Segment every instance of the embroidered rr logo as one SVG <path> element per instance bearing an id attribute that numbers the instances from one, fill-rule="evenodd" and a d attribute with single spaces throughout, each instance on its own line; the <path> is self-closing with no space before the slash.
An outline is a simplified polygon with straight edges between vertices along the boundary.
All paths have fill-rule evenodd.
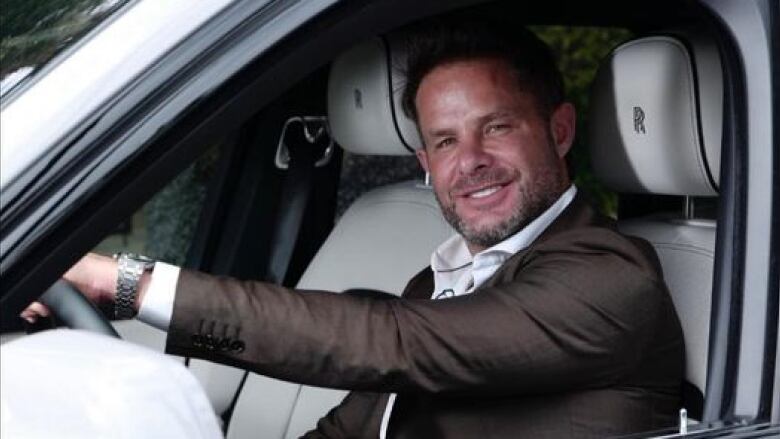
<path id="1" fill-rule="evenodd" d="M 633 109 L 633 113 L 634 129 L 637 134 L 646 134 L 645 123 L 644 125 L 645 118 L 645 114 L 641 107 L 635 106 Z"/>

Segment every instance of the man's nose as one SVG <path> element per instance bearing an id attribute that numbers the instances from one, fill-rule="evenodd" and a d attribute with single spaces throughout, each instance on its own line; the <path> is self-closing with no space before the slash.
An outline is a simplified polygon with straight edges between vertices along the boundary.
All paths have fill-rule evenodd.
<path id="1" fill-rule="evenodd" d="M 493 156 L 486 150 L 481 138 L 478 136 L 471 136 L 467 142 L 463 142 L 458 152 L 459 166 L 461 174 L 468 175 L 472 174 L 480 169 L 492 166 Z"/>

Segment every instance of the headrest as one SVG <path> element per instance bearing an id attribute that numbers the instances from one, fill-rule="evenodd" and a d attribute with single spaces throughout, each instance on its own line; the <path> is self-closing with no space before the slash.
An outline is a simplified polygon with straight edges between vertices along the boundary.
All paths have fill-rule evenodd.
<path id="1" fill-rule="evenodd" d="M 401 97 L 404 85 L 403 64 L 405 60 L 397 45 L 391 39 L 375 37 L 347 51 L 335 60 L 331 68 L 328 87 L 328 116 L 332 137 L 346 150 L 357 154 L 374 155 L 404 155 L 411 154 L 422 145 L 418 132 L 413 121 L 404 115 L 401 105 Z"/>
<path id="2" fill-rule="evenodd" d="M 652 36 L 630 41 L 616 48 L 603 63 L 594 82 L 589 110 L 591 159 L 597 176 L 610 188 L 619 192 L 706 196 L 717 195 L 719 177 L 723 100 L 723 90 L 720 61 L 716 47 L 699 36 L 680 33 L 680 36 Z"/>

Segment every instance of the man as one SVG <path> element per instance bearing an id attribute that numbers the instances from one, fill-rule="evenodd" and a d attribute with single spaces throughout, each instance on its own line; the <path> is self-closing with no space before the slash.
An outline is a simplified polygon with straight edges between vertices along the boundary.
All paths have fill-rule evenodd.
<path id="1" fill-rule="evenodd" d="M 142 312 L 140 317 L 169 331 L 167 351 L 174 354 L 203 357 L 290 381 L 354 390 L 308 434 L 314 437 L 601 437 L 672 426 L 678 405 L 683 366 L 682 333 L 653 251 L 646 242 L 620 235 L 612 222 L 589 209 L 571 182 L 565 159 L 576 132 L 574 107 L 563 99 L 562 82 L 547 48 L 529 33 L 497 24 L 472 24 L 456 20 L 425 24 L 411 39 L 404 107 L 417 124 L 425 146 L 416 153 L 424 169 L 430 173 L 443 214 L 458 233 L 433 252 L 431 265 L 410 281 L 401 299 L 378 299 L 323 292 L 302 292 L 262 283 L 248 283 L 183 271 L 161 264 L 139 280 L 138 299 L 129 301 Z M 90 255 L 64 276 L 95 300 L 114 300 L 117 272 L 115 261 Z M 204 349 L 216 337 L 225 342 Z"/>

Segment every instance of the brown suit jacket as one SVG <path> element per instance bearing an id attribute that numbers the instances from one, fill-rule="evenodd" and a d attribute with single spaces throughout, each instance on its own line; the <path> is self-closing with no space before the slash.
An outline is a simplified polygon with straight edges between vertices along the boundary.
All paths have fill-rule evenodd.
<path id="1" fill-rule="evenodd" d="M 258 282 L 243 282 L 188 272 L 180 276 L 166 351 L 179 355 L 194 356 L 246 368 L 268 376 L 313 385 L 354 390 L 318 424 L 309 437 L 378 437 L 379 425 L 389 392 L 399 393 L 387 437 L 556 437 L 601 437 L 672 426 L 679 406 L 684 360 L 682 333 L 655 254 L 646 242 L 618 234 L 612 221 L 598 215 L 578 197 L 532 245 L 510 258 L 494 276 L 472 294 L 444 300 L 429 300 L 434 285 L 428 268 L 412 279 L 401 298 L 379 299 L 317 291 L 297 291 Z"/>

